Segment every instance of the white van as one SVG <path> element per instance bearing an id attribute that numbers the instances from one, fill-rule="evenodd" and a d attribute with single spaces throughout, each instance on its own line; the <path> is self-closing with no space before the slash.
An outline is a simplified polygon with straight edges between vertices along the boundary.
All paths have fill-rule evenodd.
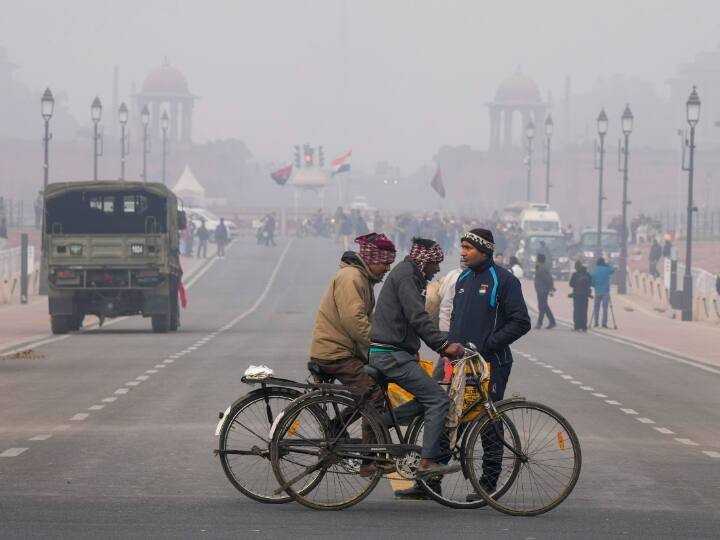
<path id="1" fill-rule="evenodd" d="M 535 232 L 540 233 L 561 233 L 561 224 L 559 214 L 555 211 L 549 208 L 549 205 L 540 203 L 532 203 L 529 208 L 525 209 L 522 213 L 520 219 L 520 226 L 524 234 L 527 234 Z"/>

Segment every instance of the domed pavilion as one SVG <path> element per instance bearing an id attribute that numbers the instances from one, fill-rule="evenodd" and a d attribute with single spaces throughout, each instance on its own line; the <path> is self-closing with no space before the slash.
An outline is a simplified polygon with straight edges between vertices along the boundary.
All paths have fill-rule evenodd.
<path id="1" fill-rule="evenodd" d="M 195 97 L 190 91 L 187 80 L 183 74 L 176 68 L 170 65 L 166 57 L 163 63 L 148 74 L 143 83 L 141 92 L 137 94 L 138 113 L 146 104 L 150 112 L 150 125 L 149 129 L 153 139 L 158 140 L 162 137 L 160 119 L 163 111 L 167 111 L 169 118 L 168 136 L 169 140 L 188 144 L 192 142 L 192 115 Z"/>
<path id="2" fill-rule="evenodd" d="M 541 130 L 544 122 L 547 106 L 543 103 L 539 89 L 536 83 L 528 77 L 518 68 L 516 73 L 507 78 L 498 86 L 494 101 L 488 104 L 490 119 L 490 150 L 509 149 L 513 147 L 513 118 L 516 112 L 521 118 L 520 141 L 524 136 L 524 130 L 531 118 L 532 118 L 537 130 Z"/>

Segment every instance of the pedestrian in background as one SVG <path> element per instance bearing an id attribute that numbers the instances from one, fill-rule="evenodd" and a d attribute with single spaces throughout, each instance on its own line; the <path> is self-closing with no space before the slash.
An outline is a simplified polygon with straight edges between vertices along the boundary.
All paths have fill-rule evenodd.
<path id="1" fill-rule="evenodd" d="M 572 293 L 569 295 L 573 300 L 573 318 L 575 331 L 587 331 L 587 319 L 589 299 L 592 297 L 592 278 L 585 267 L 579 259 L 575 264 L 575 271 L 570 278 L 569 285 L 572 289 Z"/>
<path id="2" fill-rule="evenodd" d="M 657 269 L 657 264 L 660 259 L 662 255 L 662 249 L 656 238 L 654 238 L 649 254 L 649 273 L 654 277 L 658 277 L 659 273 Z"/>
<path id="3" fill-rule="evenodd" d="M 197 229 L 196 234 L 198 241 L 197 258 L 200 258 L 202 252 L 202 258 L 206 258 L 207 254 L 207 243 L 209 239 L 209 232 L 206 227 L 203 219 L 199 228 Z"/>
<path id="4" fill-rule="evenodd" d="M 546 256 L 542 253 L 538 253 L 536 260 L 536 267 L 534 281 L 538 302 L 538 318 L 535 329 L 541 329 L 545 315 L 547 315 L 548 321 L 548 325 L 545 329 L 553 329 L 556 325 L 556 321 L 548 303 L 548 297 L 555 291 L 553 278 L 546 264 Z"/>
<path id="5" fill-rule="evenodd" d="M 607 264 L 603 257 L 597 259 L 596 265 L 591 274 L 592 280 L 592 285 L 595 291 L 594 308 L 593 315 L 594 323 L 594 327 L 598 327 L 600 305 L 603 309 L 602 327 L 607 329 L 608 311 L 608 307 L 610 300 L 610 286 L 611 276 L 615 270 L 613 267 Z"/>
<path id="6" fill-rule="evenodd" d="M 225 254 L 225 247 L 228 242 L 229 238 L 227 228 L 224 221 L 224 218 L 221 217 L 219 223 L 214 232 L 215 239 L 217 246 L 217 254 L 218 258 L 224 258 Z"/>
<path id="7" fill-rule="evenodd" d="M 519 280 L 524 278 L 524 271 L 522 267 L 519 262 L 518 258 L 515 256 L 511 256 L 509 260 L 509 268 L 515 277 L 519 279 Z"/>

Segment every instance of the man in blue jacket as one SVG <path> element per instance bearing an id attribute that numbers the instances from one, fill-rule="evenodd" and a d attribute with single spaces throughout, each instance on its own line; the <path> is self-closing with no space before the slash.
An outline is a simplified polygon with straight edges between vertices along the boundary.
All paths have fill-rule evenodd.
<path id="1" fill-rule="evenodd" d="M 462 236 L 461 243 L 461 258 L 468 269 L 458 278 L 448 339 L 454 342 L 474 343 L 485 359 L 491 366 L 489 392 L 493 401 L 503 400 L 513 362 L 510 345 L 530 330 L 531 324 L 520 282 L 510 271 L 493 264 L 494 241 L 492 231 L 485 229 L 473 229 Z M 489 492 L 494 491 L 501 469 L 503 447 L 492 432 L 482 438 L 484 449 L 482 483 Z M 480 495 L 470 495 L 467 500 L 474 500 Z"/>
<path id="2" fill-rule="evenodd" d="M 595 290 L 595 296 L 593 313 L 594 327 L 598 327 L 600 306 L 602 303 L 603 312 L 602 327 L 607 329 L 608 313 L 608 306 L 610 299 L 610 286 L 611 276 L 616 269 L 606 263 L 603 257 L 597 259 L 596 265 L 591 274 L 592 278 L 592 285 Z"/>

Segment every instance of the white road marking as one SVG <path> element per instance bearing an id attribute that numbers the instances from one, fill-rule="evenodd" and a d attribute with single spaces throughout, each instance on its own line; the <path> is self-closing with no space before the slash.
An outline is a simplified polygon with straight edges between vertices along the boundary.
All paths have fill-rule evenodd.
<path id="1" fill-rule="evenodd" d="M 636 415 L 639 413 L 633 409 L 629 408 L 621 408 L 620 410 L 626 414 L 631 415 Z"/>
<path id="2" fill-rule="evenodd" d="M 593 387 L 587 386 L 581 386 L 580 388 L 583 390 L 589 391 L 593 391 L 594 389 Z"/>
<path id="3" fill-rule="evenodd" d="M 148 370 L 147 369 L 145 373 L 149 374 L 153 374 L 158 373 L 158 370 L 152 369 Z"/>
<path id="4" fill-rule="evenodd" d="M 570 375 L 564 374 L 566 375 L 561 375 L 562 378 L 566 380 L 569 380 L 574 378 Z"/>
<path id="5" fill-rule="evenodd" d="M 136 381 L 130 381 L 124 384 L 127 386 L 136 386 L 140 384 L 141 384 L 142 381 L 134 380 Z"/>
<path id="6" fill-rule="evenodd" d="M 575 380 L 572 380 L 568 381 L 572 384 L 579 385 L 585 384 L 580 381 Z"/>
<path id="7" fill-rule="evenodd" d="M 167 367 L 163 364 L 158 364 L 154 366 L 154 368 L 159 369 L 161 369 Z"/>
<path id="8" fill-rule="evenodd" d="M 29 449 L 27 448 L 10 448 L 10 449 L 3 451 L 5 452 L 0 453 L 0 457 L 16 457 L 24 452 Z"/>
<path id="9" fill-rule="evenodd" d="M 148 375 L 142 375 L 135 378 L 140 381 L 144 381 L 148 380 L 150 376 Z"/>
<path id="10" fill-rule="evenodd" d="M 619 402 L 614 400 L 605 400 L 606 403 L 612 405 L 621 405 L 623 404 Z"/>
<path id="11" fill-rule="evenodd" d="M 89 417 L 89 413 L 77 413 L 69 420 L 74 421 L 83 421 Z"/>
<path id="12" fill-rule="evenodd" d="M 564 373 L 564 371 L 559 369 L 553 369 L 553 373 L 560 374 Z"/>
<path id="13" fill-rule="evenodd" d="M 95 411 L 104 409 L 105 405 L 92 405 L 92 406 L 88 408 L 88 410 Z"/>
<path id="14" fill-rule="evenodd" d="M 174 359 L 170 358 L 165 360 L 164 359 L 163 363 L 168 364 L 174 363 Z"/>
<path id="15" fill-rule="evenodd" d="M 50 434 L 40 434 L 42 435 L 37 435 L 27 440 L 34 441 L 43 441 L 48 439 L 52 437 L 52 435 Z"/>
<path id="16" fill-rule="evenodd" d="M 171 355 L 170 358 L 175 359 L 176 359 L 182 356 L 181 354 L 173 354 L 175 355 Z"/>
<path id="17" fill-rule="evenodd" d="M 642 423 L 647 424 L 655 424 L 656 422 L 648 418 L 644 417 L 639 417 L 635 419 Z"/>
<path id="18" fill-rule="evenodd" d="M 103 399 L 102 398 L 102 402 L 109 403 L 111 403 L 117 400 L 117 397 L 108 397 Z"/>
<path id="19" fill-rule="evenodd" d="M 113 393 L 118 394 L 127 394 L 129 391 L 129 389 L 127 388 L 119 388 Z"/>
<path id="20" fill-rule="evenodd" d="M 705 454 L 710 457 L 715 458 L 720 458 L 720 452 L 714 451 L 703 451 L 703 454 Z"/>
<path id="21" fill-rule="evenodd" d="M 536 364 L 537 360 L 533 358 L 532 358 L 527 359 L 532 362 L 535 362 Z"/>
<path id="22" fill-rule="evenodd" d="M 675 438 L 674 440 L 681 443 L 682 444 L 692 446 L 698 446 L 698 443 L 686 438 Z"/>
<path id="23" fill-rule="evenodd" d="M 608 396 L 604 394 L 600 393 L 593 393 L 593 396 L 600 398 L 607 398 Z"/>
<path id="24" fill-rule="evenodd" d="M 663 427 L 656 427 L 652 428 L 654 429 L 660 433 L 665 434 L 675 434 L 673 431 L 667 428 Z"/>
<path id="25" fill-rule="evenodd" d="M 72 426 L 68 425 L 58 425 L 53 428 L 54 431 L 64 431 L 70 428 Z"/>

